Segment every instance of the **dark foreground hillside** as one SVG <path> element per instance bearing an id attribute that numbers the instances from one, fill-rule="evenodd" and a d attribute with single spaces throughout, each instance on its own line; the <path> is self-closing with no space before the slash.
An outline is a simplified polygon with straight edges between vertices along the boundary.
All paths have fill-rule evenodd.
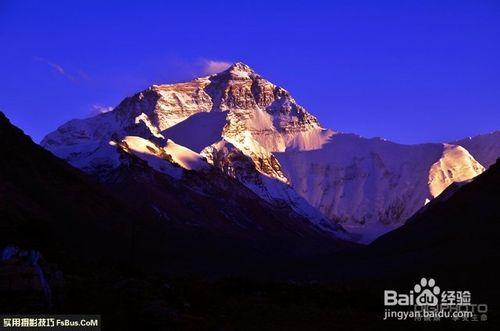
<path id="1" fill-rule="evenodd" d="M 496 164 L 472 182 L 437 200 L 410 219 L 405 226 L 382 237 L 368 247 L 346 247 L 334 254 L 321 251 L 308 255 L 282 255 L 291 244 L 282 244 L 279 250 L 267 241 L 247 242 L 248 238 L 220 236 L 209 233 L 165 226 L 154 217 L 116 198 L 107 190 L 79 171 L 32 143 L 30 139 L 0 116 L 0 205 L 0 313 L 101 313 L 104 330 L 328 330 L 435 329 L 496 329 L 498 322 L 499 273 L 496 265 L 500 256 L 499 239 L 500 164 Z M 384 289 L 394 288 L 408 290 L 422 276 L 433 277 L 444 287 L 471 290 L 473 301 L 489 304 L 488 322 L 382 322 L 384 308 L 381 296 Z M 40 281 L 38 270 L 45 274 L 45 282 Z"/>

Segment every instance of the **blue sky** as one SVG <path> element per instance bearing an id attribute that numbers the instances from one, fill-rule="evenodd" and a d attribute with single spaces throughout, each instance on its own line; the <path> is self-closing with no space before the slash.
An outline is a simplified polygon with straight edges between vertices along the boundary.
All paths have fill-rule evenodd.
<path id="1" fill-rule="evenodd" d="M 297 101 L 318 117 L 323 125 L 338 131 L 357 133 L 367 137 L 380 136 L 402 143 L 445 141 L 500 129 L 500 2 L 495 0 L 451 1 L 229 1 L 82 1 L 18 1 L 0 0 L 0 110 L 37 141 L 68 119 L 87 117 L 98 108 L 115 106 L 125 97 L 154 84 L 187 80 L 207 71 L 207 63 L 244 61 L 265 77 L 289 90 Z"/>

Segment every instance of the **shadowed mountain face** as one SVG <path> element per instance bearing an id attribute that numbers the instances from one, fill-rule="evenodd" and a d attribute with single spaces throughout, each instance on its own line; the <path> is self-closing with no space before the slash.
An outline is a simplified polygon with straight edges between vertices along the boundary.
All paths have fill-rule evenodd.
<path id="1" fill-rule="evenodd" d="M 120 284 L 133 276 L 141 286 L 153 286 L 148 277 L 159 273 L 164 277 L 179 277 L 189 275 L 209 277 L 221 277 L 225 275 L 251 275 L 272 269 L 276 262 L 322 253 L 332 252 L 353 245 L 329 235 L 315 227 L 287 206 L 276 207 L 263 200 L 236 180 L 216 170 L 201 173 L 188 171 L 180 181 L 151 168 L 146 161 L 128 152 L 125 146 L 120 155 L 122 165 L 106 177 L 108 188 L 35 144 L 0 113 L 0 148 L 4 151 L 0 163 L 0 308 L 1 312 L 81 311 L 95 310 L 114 315 L 116 304 L 108 302 L 115 296 L 108 288 L 118 288 L 119 293 L 129 291 L 132 285 Z M 152 297 L 134 304 L 143 310 L 159 298 Z M 122 315 L 134 305 L 118 308 Z M 120 195 L 110 194 L 111 190 L 120 191 Z"/>
<path id="2" fill-rule="evenodd" d="M 500 243 L 498 236 L 500 229 L 500 160 L 469 183 L 449 188 L 439 197 L 424 207 L 399 228 L 382 236 L 368 246 L 343 252 L 333 255 L 318 257 L 301 262 L 287 270 L 284 277 L 297 277 L 297 279 L 313 279 L 351 288 L 353 301 L 359 312 L 373 309 L 376 313 L 372 320 L 377 329 L 414 327 L 419 330 L 418 325 L 401 323 L 394 325 L 380 321 L 384 307 L 383 302 L 384 290 L 397 290 L 407 294 L 422 277 L 434 279 L 441 290 L 466 290 L 471 292 L 471 300 L 473 304 L 488 304 L 488 323 L 481 324 L 479 329 L 494 330 L 498 328 L 499 314 L 500 270 L 496 265 L 500 258 Z M 436 330 L 470 326 L 456 324 L 435 323 Z M 357 290 L 362 292 L 361 297 L 356 297 Z M 366 326 L 360 329 L 371 329 Z M 314 274 L 309 270 L 316 270 Z"/>
<path id="3" fill-rule="evenodd" d="M 397 267 L 408 273 L 419 271 L 432 270 L 449 273 L 450 277 L 458 278 L 463 277 L 484 284 L 487 279 L 492 280 L 493 275 L 498 276 L 498 268 L 492 268 L 492 263 L 500 258 L 500 243 L 498 239 L 498 234 L 500 230 L 500 162 L 498 161 L 485 172 L 470 182 L 458 188 L 451 188 L 408 220 L 405 225 L 381 237 L 371 244 L 368 249 L 372 255 L 384 256 L 393 261 L 386 263 L 386 267 Z M 493 269 L 497 271 L 492 274 Z"/>
<path id="4" fill-rule="evenodd" d="M 0 165 L 0 247 L 18 245 L 39 250 L 46 255 L 54 255 L 57 259 L 80 260 L 112 259 L 135 266 L 161 270 L 178 268 L 182 269 L 217 270 L 209 261 L 215 259 L 222 263 L 227 258 L 227 268 L 242 266 L 234 261 L 239 255 L 258 258 L 267 256 L 282 257 L 297 254 L 312 254 L 317 250 L 333 250 L 346 245 L 343 241 L 334 239 L 313 226 L 305 219 L 286 206 L 276 207 L 266 202 L 235 180 L 217 171 L 200 173 L 187 171 L 183 180 L 176 180 L 147 166 L 147 162 L 124 150 L 119 154 L 123 164 L 107 177 L 109 187 L 105 188 L 86 175 L 35 144 L 18 129 L 11 125 L 2 113 L 0 120 L 0 146 L 4 152 Z M 206 258 L 206 263 L 195 263 Z"/>
<path id="5" fill-rule="evenodd" d="M 11 125 L 2 113 L 0 113 L 0 147 L 4 152 L 0 162 L 0 247 L 13 244 L 40 249 L 46 254 L 61 254 L 70 256 L 76 254 L 75 258 L 97 258 L 109 256 L 119 257 L 123 251 L 130 251 L 131 230 L 137 215 L 86 175 L 54 156 L 35 144 L 20 130 Z"/>
<path id="6" fill-rule="evenodd" d="M 500 242 L 497 237 L 500 232 L 500 162 L 498 161 L 487 170 L 469 183 L 459 187 L 450 188 L 407 221 L 405 225 L 379 238 L 368 247 L 366 253 L 358 262 L 359 266 L 375 279 L 382 280 L 379 284 L 385 284 L 386 288 L 399 286 L 408 288 L 421 277 L 433 277 L 443 289 L 459 289 L 471 291 L 473 304 L 488 304 L 489 317 L 493 324 L 498 325 L 498 310 L 500 306 L 497 299 L 500 294 L 500 270 L 496 265 L 500 258 Z"/>
<path id="7" fill-rule="evenodd" d="M 380 288 L 405 284 L 425 276 L 431 276 L 441 280 L 446 284 L 464 288 L 472 287 L 478 290 L 478 295 L 491 300 L 493 292 L 500 293 L 500 285 L 498 281 L 499 269 L 494 266 L 500 257 L 500 242 L 497 237 L 500 230 L 500 162 L 498 161 L 486 171 L 467 184 L 450 188 L 418 212 L 399 228 L 382 236 L 364 248 L 330 256 L 334 269 L 326 267 L 330 271 L 325 271 L 326 279 L 341 279 L 345 282 L 364 282 L 368 280 L 374 281 Z M 324 257 L 306 267 L 302 265 L 299 269 L 313 268 L 314 263 L 319 263 Z"/>
<path id="8" fill-rule="evenodd" d="M 129 152 L 126 146 L 120 149 L 121 166 L 106 178 L 107 188 L 35 144 L 0 113 L 0 147 L 3 153 L 0 163 L 0 310 L 4 313 L 38 313 L 99 312 L 107 325 L 112 325 L 121 330 L 146 328 L 161 329 L 182 325 L 200 330 L 206 327 L 204 317 L 190 317 L 207 315 L 197 309 L 212 309 L 203 302 L 205 294 L 199 294 L 197 288 L 205 291 L 206 283 L 187 282 L 167 283 L 166 278 L 193 275 L 216 277 L 227 275 L 251 275 L 274 270 L 276 263 L 297 257 L 336 250 L 351 245 L 314 228 L 310 223 L 287 206 L 274 206 L 263 200 L 236 180 L 214 169 L 203 173 L 186 171 L 181 181 L 149 167 L 146 161 Z M 151 204 L 155 204 L 162 213 L 149 212 Z M 120 198 L 111 194 L 109 189 L 121 191 Z M 217 296 L 217 287 L 209 288 Z"/>

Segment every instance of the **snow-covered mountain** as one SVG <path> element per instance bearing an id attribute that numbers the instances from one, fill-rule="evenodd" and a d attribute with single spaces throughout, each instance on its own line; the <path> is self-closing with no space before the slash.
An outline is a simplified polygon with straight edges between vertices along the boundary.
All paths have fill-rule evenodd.
<path id="1" fill-rule="evenodd" d="M 70 121 L 45 137 L 41 144 L 58 156 L 103 180 L 123 162 L 120 157 L 123 150 L 145 160 L 151 168 L 178 179 L 184 177 L 186 171 L 202 172 L 214 167 L 242 183 L 264 199 L 276 205 L 286 205 L 324 229 L 333 232 L 338 232 L 337 222 L 354 231 L 371 238 L 401 224 L 428 201 L 442 192 L 450 183 L 470 179 L 485 170 L 465 148 L 452 144 L 428 144 L 408 146 L 377 139 L 367 139 L 322 128 L 318 120 L 295 101 L 290 93 L 266 80 L 243 63 L 236 63 L 223 72 L 184 83 L 157 85 L 124 100 L 113 111 L 90 118 Z"/>
<path id="2" fill-rule="evenodd" d="M 308 113 L 294 101 L 287 91 L 265 80 L 244 64 L 236 63 L 229 69 L 219 74 L 180 84 L 157 85 L 124 100 L 113 111 L 87 119 L 70 121 L 42 139 L 41 145 L 75 166 L 104 180 L 112 170 L 120 166 L 120 151 L 126 151 L 143 159 L 153 168 L 178 179 L 183 176 L 183 170 L 202 170 L 208 167 L 219 166 L 228 175 L 237 179 L 266 200 L 277 205 L 285 204 L 325 230 L 336 232 L 339 228 L 292 189 L 277 160 L 271 152 L 278 150 L 285 150 L 287 146 L 298 146 L 310 148 L 319 147 L 321 143 L 318 139 L 326 140 L 330 132 L 320 128 L 317 119 Z M 205 162 L 206 167 L 201 166 L 199 162 Z"/>
<path id="3" fill-rule="evenodd" d="M 500 156 L 500 129 L 491 133 L 476 136 L 472 137 L 468 137 L 451 143 L 452 144 L 460 145 L 469 151 L 474 157 L 477 161 L 481 163 L 484 167 L 488 168 L 495 163 Z"/>
<path id="4" fill-rule="evenodd" d="M 348 231 L 364 234 L 364 241 L 368 241 L 400 225 L 427 202 L 441 193 L 449 184 L 470 179 L 485 170 L 462 146 L 440 144 L 402 145 L 376 138 L 368 139 L 349 134 L 335 134 L 322 149 L 307 151 L 291 151 L 277 155 L 280 162 L 293 187 L 311 203 L 329 217 L 337 219 Z"/>

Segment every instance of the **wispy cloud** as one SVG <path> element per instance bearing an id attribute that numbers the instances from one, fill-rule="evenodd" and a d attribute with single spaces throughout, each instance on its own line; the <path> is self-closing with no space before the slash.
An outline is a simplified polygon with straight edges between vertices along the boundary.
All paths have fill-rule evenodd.
<path id="1" fill-rule="evenodd" d="M 74 80 L 74 77 L 66 72 L 66 71 L 62 66 L 58 64 L 41 57 L 34 57 L 34 60 L 45 64 L 52 68 L 56 73 L 69 79 L 70 80 Z"/>
<path id="2" fill-rule="evenodd" d="M 231 61 L 203 57 L 199 57 L 195 59 L 191 59 L 177 56 L 178 55 L 168 55 L 163 60 L 157 71 L 164 73 L 156 76 L 152 82 L 154 83 L 163 82 L 178 82 L 191 80 L 203 76 L 215 74 L 223 71 L 232 65 Z"/>
<path id="3" fill-rule="evenodd" d="M 89 117 L 95 116 L 100 114 L 109 112 L 113 110 L 114 108 L 110 106 L 106 106 L 99 104 L 93 104 L 89 113 Z"/>
<path id="4" fill-rule="evenodd" d="M 230 67 L 232 63 L 224 61 L 210 60 L 203 60 L 202 63 L 202 74 L 209 75 L 210 75 L 221 72 L 225 70 Z"/>
<path id="5" fill-rule="evenodd" d="M 70 80 L 70 81 L 74 81 L 82 79 L 85 80 L 90 80 L 89 76 L 85 71 L 81 70 L 82 69 L 77 70 L 75 74 L 70 74 L 63 66 L 59 64 L 41 57 L 36 56 L 35 55 L 34 60 L 45 64 L 50 67 L 58 74 Z"/>

